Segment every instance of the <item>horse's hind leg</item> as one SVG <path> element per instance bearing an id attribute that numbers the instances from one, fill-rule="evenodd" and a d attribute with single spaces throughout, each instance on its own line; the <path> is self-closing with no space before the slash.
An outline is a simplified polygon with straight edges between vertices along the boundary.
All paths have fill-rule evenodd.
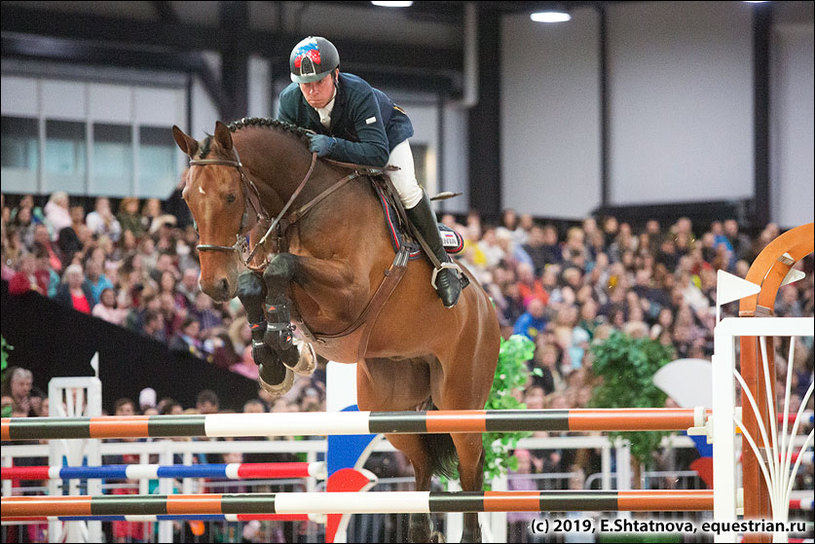
<path id="1" fill-rule="evenodd" d="M 463 341 L 449 344 L 445 361 L 434 369 L 441 371 L 433 375 L 433 383 L 439 384 L 438 389 L 434 386 L 433 399 L 438 408 L 449 410 L 483 410 L 486 403 L 493 380 L 497 359 L 499 340 L 497 326 L 492 334 L 483 334 L 478 341 L 463 337 Z M 452 437 L 459 459 L 459 473 L 462 490 L 466 492 L 483 492 L 483 475 L 484 452 L 481 434 L 469 433 L 452 433 Z M 481 542 L 481 531 L 477 513 L 464 513 L 463 518 L 462 542 Z M 463 380 L 461 376 L 467 376 L 468 380 Z"/>
<path id="2" fill-rule="evenodd" d="M 397 411 L 413 409 L 426 401 L 430 392 L 428 368 L 426 362 L 405 360 L 391 361 L 384 359 L 366 359 L 357 366 L 357 397 L 359 410 Z M 413 468 L 415 479 L 415 490 L 420 491 L 429 491 L 435 463 L 424 437 L 420 435 L 400 434 L 386 434 L 386 438 L 407 457 Z M 431 519 L 429 514 L 410 513 L 408 538 L 410 542 L 443 542 L 441 533 L 434 533 Z"/>
<path id="3" fill-rule="evenodd" d="M 483 473 L 484 453 L 481 434 L 451 434 L 459 457 L 459 473 L 462 491 L 482 491 L 483 487 L 484 473 Z M 461 542 L 482 542 L 481 530 L 478 518 L 478 513 L 463 513 L 463 529 Z"/>
<path id="4" fill-rule="evenodd" d="M 432 461 L 420 435 L 401 435 L 386 435 L 386 437 L 395 447 L 406 455 L 414 470 L 416 491 L 430 491 L 432 472 Z M 433 525 L 429 514 L 414 513 L 409 515 L 409 523 L 408 540 L 415 543 L 434 542 L 439 542 L 443 541 L 441 534 L 433 532 Z"/>

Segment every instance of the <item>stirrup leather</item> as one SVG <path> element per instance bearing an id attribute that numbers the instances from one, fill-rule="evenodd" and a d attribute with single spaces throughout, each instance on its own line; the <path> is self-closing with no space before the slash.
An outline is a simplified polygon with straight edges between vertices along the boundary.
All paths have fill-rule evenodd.
<path id="1" fill-rule="evenodd" d="M 434 289 L 438 289 L 436 282 L 438 275 L 441 271 L 445 269 L 449 269 L 454 270 L 458 279 L 462 278 L 462 271 L 458 264 L 454 262 L 439 263 L 441 264 L 438 268 L 434 268 L 431 279 L 431 284 Z"/>

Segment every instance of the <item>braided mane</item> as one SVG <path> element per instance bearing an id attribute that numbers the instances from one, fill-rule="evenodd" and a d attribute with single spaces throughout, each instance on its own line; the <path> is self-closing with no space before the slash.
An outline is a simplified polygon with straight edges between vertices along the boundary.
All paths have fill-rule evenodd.
<path id="1" fill-rule="evenodd" d="M 228 125 L 229 131 L 235 132 L 245 127 L 266 127 L 285 131 L 298 137 L 303 144 L 308 144 L 310 140 L 309 137 L 310 131 L 290 123 L 268 118 L 256 118 L 244 118 L 234 121 Z"/>

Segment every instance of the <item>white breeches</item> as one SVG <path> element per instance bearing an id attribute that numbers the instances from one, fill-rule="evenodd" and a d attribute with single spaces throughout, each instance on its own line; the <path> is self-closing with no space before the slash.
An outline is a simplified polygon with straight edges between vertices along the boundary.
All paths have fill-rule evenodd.
<path id="1" fill-rule="evenodd" d="M 397 170 L 387 172 L 398 194 L 401 201 L 406 209 L 410 209 L 414 207 L 419 203 L 423 196 L 423 192 L 416 179 L 413 158 L 408 139 L 395 146 L 388 159 L 388 164 L 400 168 Z"/>

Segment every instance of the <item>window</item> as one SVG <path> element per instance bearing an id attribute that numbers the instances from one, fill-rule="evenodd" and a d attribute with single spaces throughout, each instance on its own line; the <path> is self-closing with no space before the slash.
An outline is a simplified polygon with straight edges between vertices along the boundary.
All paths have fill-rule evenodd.
<path id="1" fill-rule="evenodd" d="M 141 126 L 139 130 L 139 170 L 138 196 L 144 197 L 161 195 L 163 199 L 172 192 L 178 181 L 178 177 L 176 165 L 176 147 L 172 135 L 171 127 L 163 127 Z"/>
<path id="2" fill-rule="evenodd" d="M 128 196 L 132 194 L 133 165 L 132 130 L 131 126 L 94 123 L 93 128 L 93 180 L 90 193 L 109 196 Z"/>
<path id="3" fill-rule="evenodd" d="M 47 120 L 46 125 L 45 161 L 43 187 L 45 192 L 52 192 L 60 190 L 73 194 L 86 194 L 86 188 L 86 124 L 81 122 Z"/>
<path id="4" fill-rule="evenodd" d="M 17 168 L 36 171 L 38 167 L 38 128 L 37 119 L 10 117 L 2 117 L 2 168 Z"/>
<path id="5" fill-rule="evenodd" d="M 0 131 L 2 135 L 2 174 L 3 190 L 9 192 L 31 193 L 36 188 L 39 165 L 39 147 L 38 120 L 33 118 L 11 117 L 3 116 Z"/>

